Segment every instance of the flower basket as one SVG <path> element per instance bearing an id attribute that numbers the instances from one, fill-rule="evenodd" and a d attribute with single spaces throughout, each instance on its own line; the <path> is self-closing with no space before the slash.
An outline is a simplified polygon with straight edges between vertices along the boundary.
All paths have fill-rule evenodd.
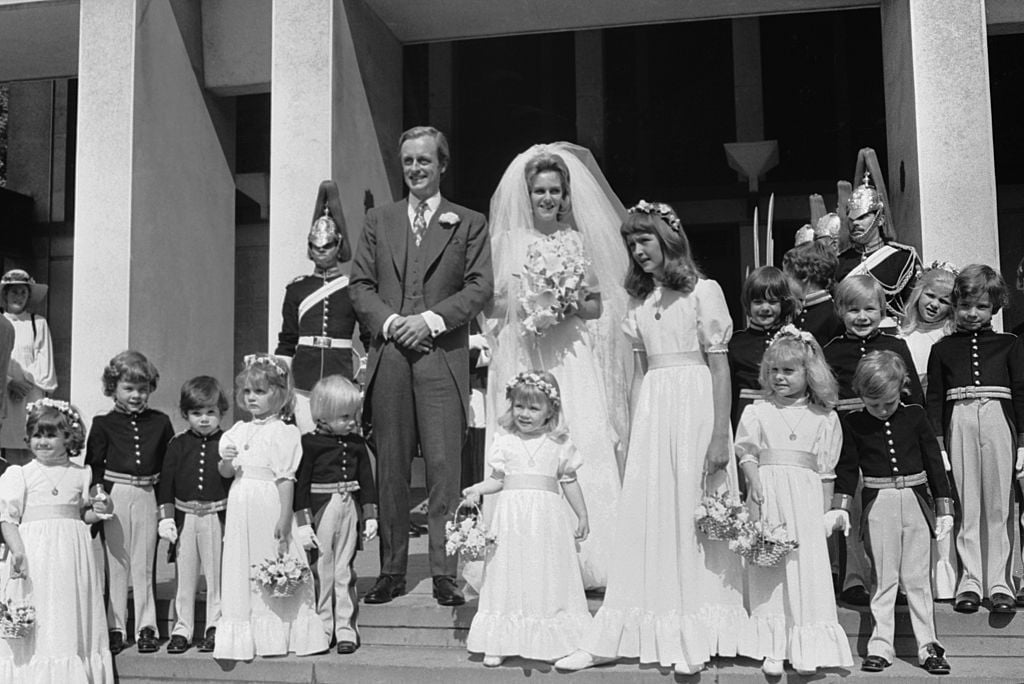
<path id="1" fill-rule="evenodd" d="M 11 582 L 16 580 L 9 580 L 5 584 L 0 601 L 0 638 L 9 639 L 21 639 L 27 637 L 35 627 L 36 611 L 30 600 L 17 600 L 10 598 L 7 589 Z"/>
<path id="2" fill-rule="evenodd" d="M 310 580 L 311 576 L 310 568 L 303 562 L 293 557 L 283 554 L 276 557 L 266 559 L 251 565 L 251 581 L 257 586 L 273 597 L 282 598 L 292 596 L 300 586 Z"/>
<path id="3" fill-rule="evenodd" d="M 747 524 L 742 532 L 734 539 L 729 544 L 730 549 L 745 558 L 750 564 L 760 567 L 771 567 L 777 565 L 786 555 L 799 546 L 797 540 L 786 537 L 786 529 L 784 524 L 775 525 L 762 521 Z"/>
<path id="4" fill-rule="evenodd" d="M 482 559 L 497 543 L 497 537 L 488 530 L 482 519 L 482 514 L 478 505 L 462 503 L 455 511 L 452 520 L 448 521 L 445 526 L 447 555 L 458 555 L 465 561 L 472 561 Z"/>
<path id="5" fill-rule="evenodd" d="M 695 511 L 697 528 L 711 541 L 724 541 L 735 539 L 748 519 L 748 511 L 734 494 L 705 494 Z"/>

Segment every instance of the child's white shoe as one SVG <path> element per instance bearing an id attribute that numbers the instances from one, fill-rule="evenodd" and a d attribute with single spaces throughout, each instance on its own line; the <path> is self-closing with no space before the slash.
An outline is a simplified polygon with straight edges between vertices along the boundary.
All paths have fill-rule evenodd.
<path id="1" fill-rule="evenodd" d="M 618 659 L 611 657 L 600 657 L 583 650 L 577 650 L 571 654 L 562 658 L 554 663 L 555 668 L 564 671 L 578 671 L 599 665 L 613 662 Z"/>
<path id="2" fill-rule="evenodd" d="M 485 655 L 483 659 L 483 665 L 486 667 L 497 667 L 501 665 L 504 659 L 504 656 L 489 655 Z"/>
<path id="3" fill-rule="evenodd" d="M 766 676 L 779 677 L 784 674 L 784 664 L 782 660 L 766 657 L 763 661 L 761 669 Z"/>
<path id="4" fill-rule="evenodd" d="M 703 662 L 692 666 L 679 662 L 674 665 L 673 668 L 675 674 L 686 676 L 696 674 L 705 669 L 707 663 Z"/>

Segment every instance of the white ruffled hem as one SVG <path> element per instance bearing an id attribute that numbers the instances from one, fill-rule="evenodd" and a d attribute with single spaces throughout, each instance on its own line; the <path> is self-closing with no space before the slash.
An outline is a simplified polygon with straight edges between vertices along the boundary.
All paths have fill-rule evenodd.
<path id="1" fill-rule="evenodd" d="M 658 613 L 636 609 L 615 609 L 602 607 L 594 617 L 594 623 L 582 642 L 581 649 L 600 657 L 638 658 L 643 663 L 658 663 L 664 667 L 679 666 L 685 669 L 696 669 L 715 655 L 733 657 L 738 654 L 739 638 L 746 628 L 749 617 L 742 607 L 717 606 L 704 608 L 699 613 L 681 614 L 677 611 Z"/>
<path id="2" fill-rule="evenodd" d="M 551 661 L 569 654 L 576 650 L 593 619 L 589 613 L 561 613 L 557 616 L 542 618 L 521 615 L 512 615 L 489 612 L 478 612 L 474 617 L 467 640 L 467 650 L 487 655 L 510 656 L 515 655 L 531 659 Z"/>
<path id="3" fill-rule="evenodd" d="M 299 619 L 291 623 L 285 623 L 273 616 L 257 617 L 247 621 L 221 619 L 218 624 L 214 658 L 229 660 L 250 660 L 257 656 L 279 656 L 292 652 L 299 656 L 321 653 L 327 650 L 329 645 L 328 638 L 323 629 L 323 624 L 317 615 L 312 615 L 304 619 Z"/>
<path id="4" fill-rule="evenodd" d="M 854 665 L 848 637 L 837 622 L 821 622 L 798 626 L 788 626 L 783 616 L 766 617 L 751 617 L 748 622 L 748 629 L 743 634 L 740 650 L 741 655 L 757 659 L 769 657 L 779 660 L 788 660 L 795 669 L 802 670 L 831 667 L 849 667 Z"/>
<path id="5" fill-rule="evenodd" d="M 103 650 L 89 654 L 89 658 L 75 656 L 59 658 L 35 656 L 26 665 L 16 666 L 12 658 L 0 660 L 0 682 L 18 682 L 22 684 L 50 684 L 58 681 L 64 684 L 114 684 L 114 672 L 110 650 Z"/>

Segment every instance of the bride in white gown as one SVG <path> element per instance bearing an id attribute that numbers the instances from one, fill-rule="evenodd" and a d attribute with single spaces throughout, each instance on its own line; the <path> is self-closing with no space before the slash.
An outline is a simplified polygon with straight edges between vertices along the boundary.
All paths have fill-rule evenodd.
<path id="1" fill-rule="evenodd" d="M 535 146 L 513 159 L 490 202 L 491 236 L 495 278 L 495 297 L 488 332 L 496 341 L 488 381 L 490 407 L 505 405 L 505 383 L 519 371 L 538 368 L 551 372 L 559 382 L 564 397 L 563 406 L 571 437 L 584 458 L 578 476 L 590 517 L 590 536 L 580 547 L 580 563 L 585 586 L 589 589 L 605 587 L 612 539 L 614 513 L 620 490 L 621 462 L 628 423 L 626 400 L 632 366 L 629 343 L 620 331 L 628 300 L 622 285 L 629 263 L 618 232 L 625 212 L 587 150 L 566 142 Z M 519 303 L 522 273 L 529 247 L 545 240 L 562 252 L 581 253 L 588 262 L 584 294 L 579 305 L 539 336 L 523 328 L 524 311 Z M 498 430 L 490 410 L 488 442 Z"/>

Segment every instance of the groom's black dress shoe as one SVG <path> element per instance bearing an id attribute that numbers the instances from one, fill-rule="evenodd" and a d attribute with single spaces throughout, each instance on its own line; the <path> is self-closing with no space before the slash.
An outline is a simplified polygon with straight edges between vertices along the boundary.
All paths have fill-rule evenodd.
<path id="1" fill-rule="evenodd" d="M 364 603 L 371 604 L 381 604 L 389 602 L 395 598 L 402 595 L 406 592 L 406 586 L 404 577 L 388 575 L 380 575 L 370 590 L 364 597 Z"/>
<path id="2" fill-rule="evenodd" d="M 458 606 L 465 603 L 465 599 L 462 593 L 458 588 L 454 578 L 447 576 L 435 576 L 433 579 L 433 596 L 439 605 L 446 606 Z"/>

